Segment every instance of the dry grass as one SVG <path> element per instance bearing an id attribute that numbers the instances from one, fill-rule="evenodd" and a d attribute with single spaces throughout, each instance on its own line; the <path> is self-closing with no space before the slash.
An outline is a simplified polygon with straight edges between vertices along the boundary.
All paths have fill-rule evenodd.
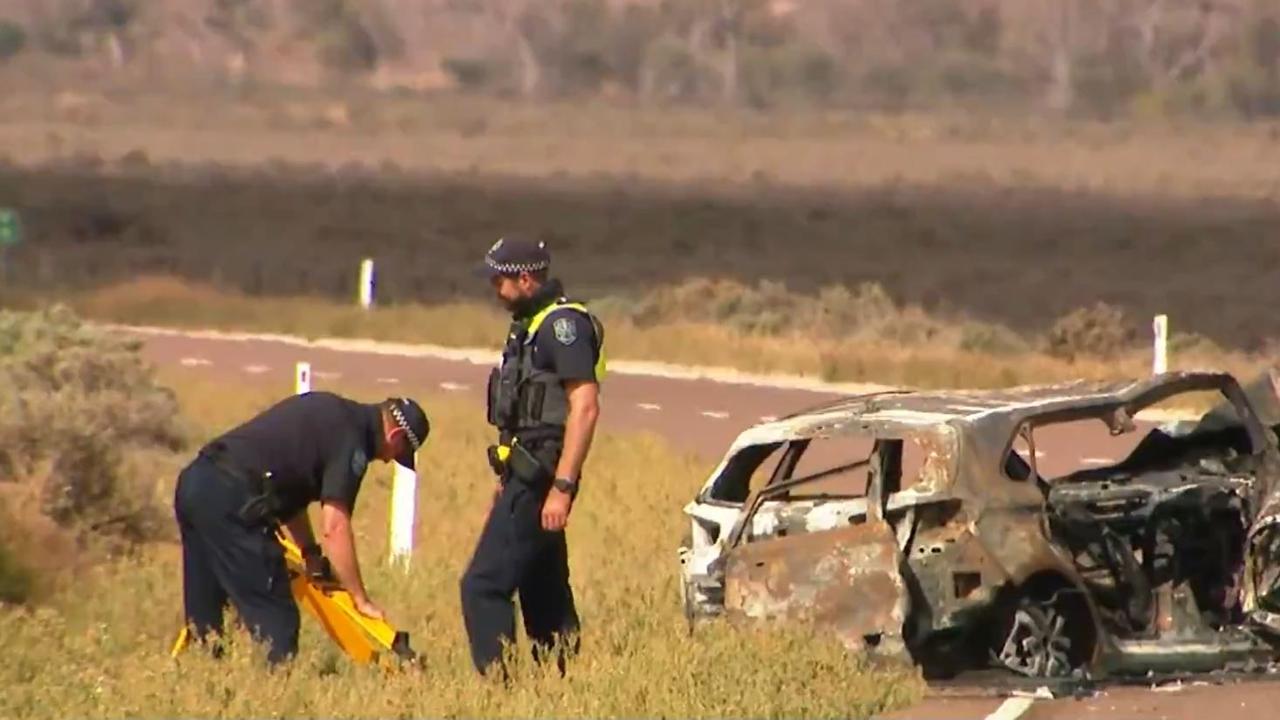
<path id="1" fill-rule="evenodd" d="M 422 394 L 435 429 L 420 463 L 417 548 L 407 575 L 384 564 L 389 474 L 381 466 L 366 482 L 356 519 L 358 542 L 371 592 L 411 637 L 428 664 L 423 674 L 387 675 L 346 663 L 309 619 L 304 619 L 301 655 L 287 678 L 267 680 L 259 649 L 239 637 L 228 658 L 217 663 L 193 651 L 174 662 L 165 653 L 179 619 L 180 566 L 173 546 L 156 546 L 140 558 L 99 568 L 49 606 L 32 611 L 0 610 L 0 634 L 9 650 L 0 669 L 0 715 L 7 718 L 169 716 L 196 717 L 280 716 L 377 717 L 466 716 L 865 717 L 918 700 L 922 687 L 914 672 L 872 666 L 845 654 L 828 639 L 808 637 L 804 629 L 739 629 L 713 624 L 688 636 L 680 609 L 674 551 L 684 526 L 679 509 L 707 469 L 650 437 L 601 437 L 588 464 L 588 484 L 569 526 L 570 561 L 584 625 L 584 652 L 563 681 L 524 663 L 510 693 L 477 679 L 469 668 L 456 585 L 482 521 L 491 481 L 481 450 L 489 438 L 477 408 L 434 394 Z M 271 394 L 197 380 L 178 370 L 168 372 L 186 416 L 199 420 L 207 435 L 222 429 L 275 399 Z M 338 387 L 357 397 L 378 397 L 375 390 Z"/>
<path id="2" fill-rule="evenodd" d="M 818 300 L 778 292 L 762 298 L 754 291 L 731 285 L 694 283 L 673 289 L 659 289 L 646 301 L 603 299 L 598 307 L 606 322 L 609 357 L 739 369 L 747 372 L 805 375 L 832 381 L 866 382 L 933 388 L 965 387 L 984 388 L 1080 378 L 1102 379 L 1149 374 L 1151 351 L 1124 346 L 1107 358 L 1083 354 L 1069 360 L 1047 353 L 1041 340 L 1024 338 L 1000 327 L 971 322 L 949 322 L 929 316 L 916 308 L 900 307 L 873 292 L 824 305 Z M 402 305 L 375 308 L 372 312 L 318 298 L 253 298 L 167 278 L 149 278 L 82 295 L 73 304 L 86 316 L 106 321 L 190 328 L 290 333 L 305 337 L 358 337 L 385 341 L 495 348 L 505 321 L 498 309 L 479 303 L 454 303 L 440 306 Z M 1171 367 L 1184 369 L 1217 367 L 1248 378 L 1267 364 L 1266 357 L 1226 351 L 1194 337 L 1177 336 L 1171 347 Z M 761 327 L 780 318 L 777 327 Z"/>

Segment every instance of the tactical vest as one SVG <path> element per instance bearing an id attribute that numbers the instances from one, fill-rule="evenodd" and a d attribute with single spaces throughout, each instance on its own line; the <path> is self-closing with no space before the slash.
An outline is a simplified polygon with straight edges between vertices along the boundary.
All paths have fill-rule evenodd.
<path id="1" fill-rule="evenodd" d="M 593 324 L 598 357 L 595 367 L 596 382 L 602 382 L 607 371 L 603 343 L 603 330 L 599 322 L 584 305 L 560 298 L 531 317 L 527 323 L 519 322 L 513 324 L 503 351 L 501 366 L 491 371 L 488 384 L 488 421 L 502 432 L 504 444 L 515 437 L 526 444 L 543 440 L 562 437 L 568 414 L 568 399 L 560 379 L 555 373 L 535 367 L 533 362 L 534 340 L 545 319 L 554 312 L 565 309 L 583 312 Z"/>

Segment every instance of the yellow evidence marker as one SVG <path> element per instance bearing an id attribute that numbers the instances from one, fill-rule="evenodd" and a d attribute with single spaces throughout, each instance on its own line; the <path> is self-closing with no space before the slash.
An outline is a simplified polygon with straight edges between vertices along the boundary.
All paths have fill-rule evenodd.
<path id="1" fill-rule="evenodd" d="M 327 633 L 346 655 L 358 663 L 381 662 L 389 653 L 400 660 L 414 662 L 419 659 L 410 647 L 408 633 L 397 630 L 384 620 L 373 619 L 360 613 L 355 607 L 350 594 L 335 583 L 324 579 L 308 577 L 301 552 L 298 547 L 278 531 L 277 539 L 285 549 L 285 559 L 290 578 L 291 590 L 296 602 L 318 620 Z M 180 631 L 171 650 L 171 657 L 177 657 L 189 643 L 189 628 L 184 626 Z"/>

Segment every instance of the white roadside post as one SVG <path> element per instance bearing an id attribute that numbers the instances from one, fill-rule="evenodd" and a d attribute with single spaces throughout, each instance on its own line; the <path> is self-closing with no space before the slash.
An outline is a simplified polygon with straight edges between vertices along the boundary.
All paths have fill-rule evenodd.
<path id="1" fill-rule="evenodd" d="M 300 395 L 311 391 L 311 380 L 312 376 L 310 364 L 307 362 L 297 362 L 295 369 L 295 393 Z"/>
<path id="2" fill-rule="evenodd" d="M 1168 366 L 1168 315 L 1161 314 L 1154 317 L 1153 324 L 1154 345 L 1153 351 L 1152 373 L 1158 375 L 1167 372 Z"/>
<path id="3" fill-rule="evenodd" d="M 413 546 L 413 535 L 416 500 L 416 472 L 394 462 L 394 473 L 391 504 L 390 551 L 389 562 L 394 565 L 399 564 L 407 573 Z"/>
<path id="4" fill-rule="evenodd" d="M 372 307 L 374 300 L 374 290 L 375 280 L 373 259 L 367 258 L 362 261 L 360 268 L 359 289 L 359 303 L 362 309 L 368 310 Z"/>

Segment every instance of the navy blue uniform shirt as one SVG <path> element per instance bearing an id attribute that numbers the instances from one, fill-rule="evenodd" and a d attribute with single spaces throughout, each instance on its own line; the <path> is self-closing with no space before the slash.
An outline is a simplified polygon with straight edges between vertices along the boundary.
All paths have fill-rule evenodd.
<path id="1" fill-rule="evenodd" d="M 282 519 L 289 519 L 311 502 L 336 500 L 352 511 L 369 461 L 376 456 L 382 428 L 379 406 L 356 402 L 328 392 L 314 391 L 284 399 L 214 441 L 222 443 L 228 456 L 239 466 L 256 474 L 271 472 L 271 482 L 283 500 Z"/>

